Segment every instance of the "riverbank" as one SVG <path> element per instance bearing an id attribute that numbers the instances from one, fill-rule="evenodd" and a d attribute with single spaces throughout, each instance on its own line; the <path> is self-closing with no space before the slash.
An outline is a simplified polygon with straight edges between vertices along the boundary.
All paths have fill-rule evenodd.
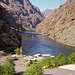
<path id="1" fill-rule="evenodd" d="M 44 35 L 52 40 L 52 41 L 56 42 L 69 46 L 75 47 L 75 40 L 74 42 L 75 38 L 74 39 L 75 35 L 74 34 L 75 34 L 75 33 L 74 33 L 75 29 L 74 30 L 75 27 L 75 26 L 74 26 L 73 30 L 72 28 L 71 28 L 65 32 L 61 33 L 60 35 L 56 35 L 52 36 L 49 34 L 45 34 L 47 33 L 39 32 L 43 35 Z M 69 34 L 70 30 L 72 31 L 72 34 Z"/>
<path id="2" fill-rule="evenodd" d="M 71 75 L 69 74 L 75 75 L 75 64 L 72 65 L 71 63 L 70 65 L 66 65 L 58 67 L 59 68 L 49 69 L 44 69 L 44 74 L 47 75 L 67 75 L 65 74 Z M 15 70 L 17 74 L 18 75 L 23 73 L 24 72 L 25 72 L 28 67 L 22 66 L 22 64 L 24 60 L 23 56 L 22 58 L 21 56 L 18 60 L 14 61 L 15 65 Z M 1 58 L 0 57 L 0 62 L 5 62 L 6 58 L 6 56 Z M 72 66 L 73 66 L 73 67 L 72 68 Z"/>

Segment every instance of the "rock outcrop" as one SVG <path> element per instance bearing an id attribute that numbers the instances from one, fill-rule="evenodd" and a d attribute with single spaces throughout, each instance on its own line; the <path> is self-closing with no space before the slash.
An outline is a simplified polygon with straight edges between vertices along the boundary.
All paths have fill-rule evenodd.
<path id="1" fill-rule="evenodd" d="M 48 9 L 45 10 L 41 13 L 45 16 L 43 17 L 47 17 L 46 18 L 52 14 L 54 10 Z"/>
<path id="2" fill-rule="evenodd" d="M 37 26 L 37 30 L 43 32 L 41 33 L 45 33 L 49 35 L 50 37 L 50 38 L 54 39 L 59 42 L 62 43 L 72 46 L 75 46 L 75 0 L 68 0 L 65 4 L 60 6 L 59 8 L 55 10 L 51 16 L 50 16 Z"/>
<path id="3" fill-rule="evenodd" d="M 7 11 L 10 13 L 11 17 L 12 15 L 13 17 L 16 21 L 16 22 L 20 24 L 24 27 L 26 26 L 27 27 L 32 27 L 30 28 L 34 27 L 42 21 L 43 21 L 44 17 L 41 13 L 38 7 L 33 6 L 30 2 L 29 0 L 0 0 L 2 5 L 4 6 L 4 3 L 7 7 Z"/>
<path id="4" fill-rule="evenodd" d="M 11 25 L 12 23 L 10 24 L 10 22 L 6 18 L 5 16 L 7 13 L 4 12 L 7 12 L 6 9 L 2 7 L 0 4 L 0 50 L 5 50 L 5 51 L 13 51 L 16 48 L 21 46 L 21 36 L 17 33 L 16 28 L 14 27 L 14 24 L 12 28 L 12 25 Z M 14 27 L 14 28 L 13 28 Z"/>

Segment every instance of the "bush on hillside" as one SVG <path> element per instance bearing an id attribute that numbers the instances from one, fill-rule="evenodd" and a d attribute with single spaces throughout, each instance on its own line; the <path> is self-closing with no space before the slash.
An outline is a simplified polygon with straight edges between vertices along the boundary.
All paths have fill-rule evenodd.
<path id="1" fill-rule="evenodd" d="M 9 56 L 8 58 L 7 56 L 6 62 L 8 62 L 12 64 L 14 67 L 15 65 L 12 58 Z"/>
<path id="2" fill-rule="evenodd" d="M 68 56 L 68 62 L 71 64 L 75 64 L 75 53 L 72 53 L 72 54 Z"/>
<path id="3" fill-rule="evenodd" d="M 60 53 L 57 57 L 57 65 L 60 66 L 68 64 L 68 61 L 65 55 L 61 52 Z"/>
<path id="4" fill-rule="evenodd" d="M 43 72 L 41 65 L 35 64 L 32 65 L 28 68 L 24 74 L 25 75 L 44 75 Z"/>
<path id="5" fill-rule="evenodd" d="M 39 64 L 43 67 L 44 66 L 46 66 L 46 68 L 51 68 L 56 67 L 56 62 L 57 62 L 55 58 L 56 57 L 51 58 L 49 57 L 44 59 L 37 64 Z"/>
<path id="6" fill-rule="evenodd" d="M 0 75 L 3 75 L 3 66 L 0 65 Z"/>
<path id="7" fill-rule="evenodd" d="M 3 75 L 15 75 L 14 63 L 13 62 L 11 58 L 10 57 L 8 58 L 7 59 L 3 66 Z"/>
<path id="8" fill-rule="evenodd" d="M 43 67 L 44 66 L 46 66 L 48 69 L 50 67 L 51 59 L 52 58 L 47 57 L 49 58 L 44 58 L 43 60 L 38 63 L 39 64 Z"/>
<path id="9" fill-rule="evenodd" d="M 16 54 L 20 55 L 20 48 L 19 47 L 14 50 Z"/>

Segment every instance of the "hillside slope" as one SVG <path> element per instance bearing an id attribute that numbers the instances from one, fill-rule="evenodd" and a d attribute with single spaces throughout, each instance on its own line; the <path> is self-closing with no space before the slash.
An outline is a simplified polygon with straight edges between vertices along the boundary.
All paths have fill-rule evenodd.
<path id="1" fill-rule="evenodd" d="M 13 29 L 12 25 L 11 25 L 12 23 L 10 25 L 10 22 L 8 21 L 7 20 L 6 17 L 5 17 L 6 13 L 5 12 L 7 12 L 6 9 L 2 7 L 0 4 L 0 50 L 5 50 L 5 51 L 13 51 L 16 48 L 21 46 L 21 36 L 17 33 L 16 28 Z M 8 13 L 7 14 L 8 14 Z M 14 26 L 14 25 L 13 26 Z"/>
<path id="2" fill-rule="evenodd" d="M 27 26 L 28 27 L 32 27 L 30 28 L 34 27 L 42 21 L 43 21 L 44 17 L 41 13 L 38 7 L 33 6 L 30 2 L 29 0 L 0 0 L 1 1 L 0 5 L 1 3 L 4 7 L 4 4 L 7 5 L 8 9 L 7 7 L 7 10 L 12 17 L 13 15 L 13 17 L 16 21 L 16 22 L 20 24 L 24 27 Z"/>
<path id="3" fill-rule="evenodd" d="M 50 16 L 37 26 L 37 30 L 42 32 L 43 33 L 48 34 L 50 38 L 54 39 L 59 42 L 62 43 L 72 46 L 75 46 L 75 0 L 68 0 L 65 4 L 60 6 L 59 8 L 55 10 L 51 16 Z"/>

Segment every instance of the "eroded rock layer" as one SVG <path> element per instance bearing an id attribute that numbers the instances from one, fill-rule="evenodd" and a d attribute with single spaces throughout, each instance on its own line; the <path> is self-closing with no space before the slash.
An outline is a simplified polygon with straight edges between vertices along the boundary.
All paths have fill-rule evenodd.
<path id="1" fill-rule="evenodd" d="M 3 8 L 0 4 L 0 50 L 11 51 L 12 51 L 16 48 L 21 46 L 21 37 L 17 32 L 15 27 L 13 30 L 10 24 L 9 21 L 8 22 L 5 16 L 6 13 L 4 12 L 7 12 L 5 8 Z"/>
<path id="2" fill-rule="evenodd" d="M 28 27 L 32 27 L 30 28 L 34 27 L 42 21 L 43 21 L 44 17 L 41 13 L 38 7 L 33 6 L 30 2 L 29 0 L 0 0 L 2 5 L 2 6 L 6 7 L 8 8 L 6 8 L 8 12 L 9 12 L 12 17 L 13 15 L 13 17 L 16 21 L 16 22 L 20 24 L 24 27 L 27 26 Z"/>
<path id="3" fill-rule="evenodd" d="M 62 5 L 57 9 L 53 12 L 53 14 L 46 19 L 37 26 L 37 30 L 43 32 L 41 33 L 45 33 L 49 35 L 50 37 L 50 38 L 54 39 L 59 42 L 62 43 L 73 46 L 75 46 L 75 0 L 69 0 L 63 5 Z"/>

